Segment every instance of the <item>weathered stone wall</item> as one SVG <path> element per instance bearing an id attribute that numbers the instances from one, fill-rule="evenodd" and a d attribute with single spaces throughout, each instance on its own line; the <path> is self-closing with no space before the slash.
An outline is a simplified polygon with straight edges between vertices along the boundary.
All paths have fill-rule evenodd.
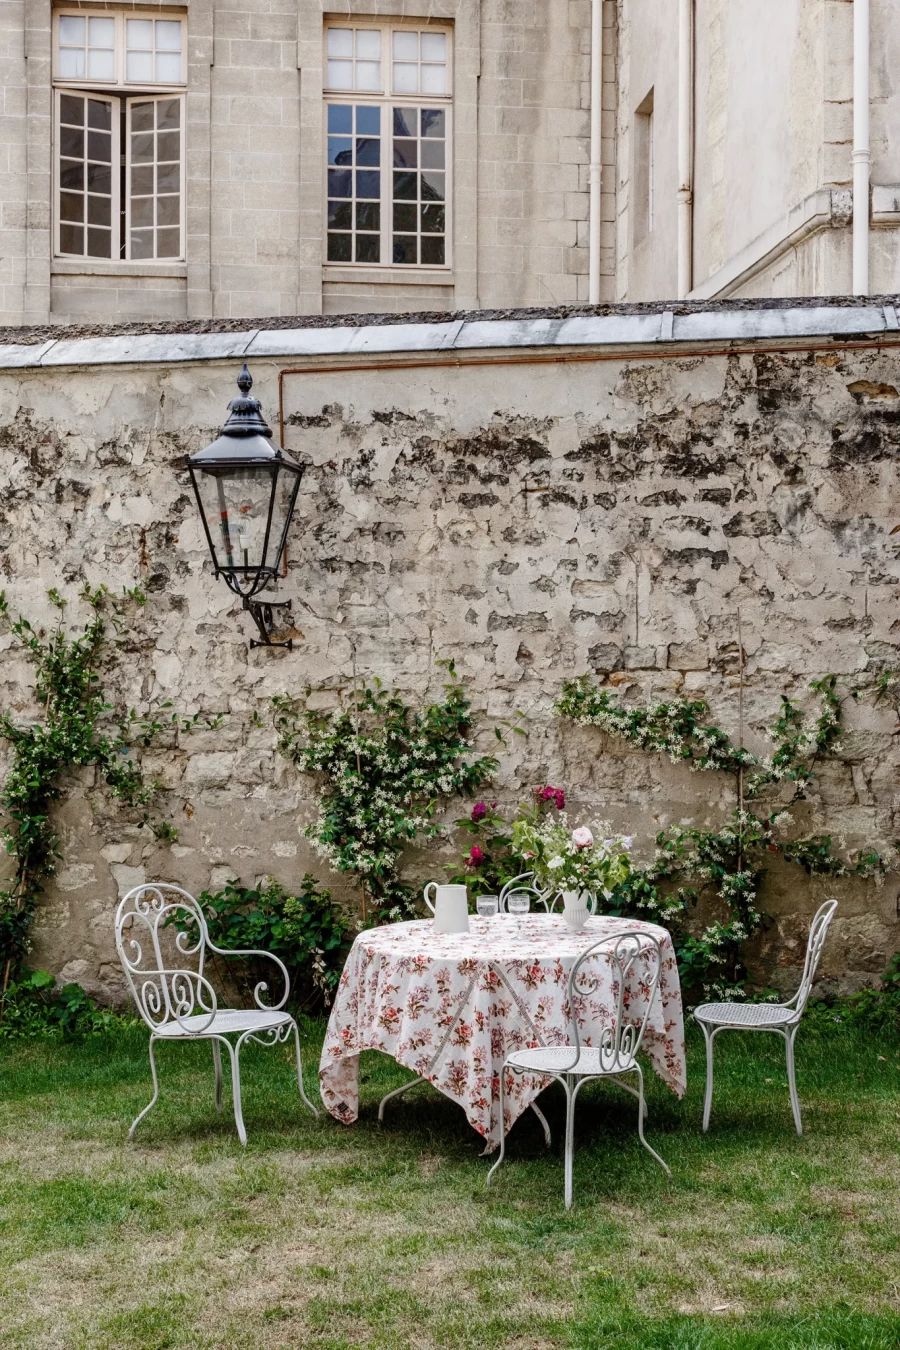
<path id="1" fill-rule="evenodd" d="M 671 821 L 716 822 L 734 805 L 729 781 L 691 773 L 550 717 L 563 678 L 592 669 L 633 699 L 679 691 L 709 698 L 716 722 L 737 731 L 737 608 L 747 653 L 747 741 L 759 749 L 783 691 L 802 698 L 810 679 L 835 671 L 847 690 L 896 660 L 897 569 L 890 531 L 897 522 L 900 401 L 896 358 L 890 352 L 760 353 L 601 360 L 571 364 L 495 365 L 323 373 L 286 376 L 287 446 L 308 463 L 280 595 L 293 597 L 298 637 L 294 652 L 248 651 L 249 624 L 222 583 L 212 581 L 183 459 L 216 433 L 233 390 L 236 362 L 4 371 L 0 377 L 0 559 L 10 599 L 32 617 L 48 618 L 47 586 L 75 599 L 82 577 L 116 590 L 140 581 L 150 596 L 116 690 L 135 704 L 171 699 L 180 711 L 224 711 L 223 724 L 146 756 L 166 784 L 180 839 L 171 851 L 148 841 L 88 775 L 75 779 L 61 817 L 65 864 L 39 915 L 35 960 L 106 993 L 119 988 L 110 928 L 117 893 L 145 877 L 167 877 L 196 890 L 230 875 L 272 874 L 288 884 L 321 867 L 302 834 L 315 809 L 316 787 L 276 757 L 268 707 L 271 695 L 314 686 L 327 704 L 349 688 L 354 646 L 359 671 L 421 696 L 441 681 L 434 658 L 453 657 L 488 728 L 521 709 L 529 735 L 504 754 L 495 796 L 512 805 L 538 781 L 565 783 L 575 815 L 602 813 L 635 834 L 646 853 L 656 829 Z M 842 901 L 823 969 L 834 986 L 848 988 L 875 979 L 898 944 L 897 883 L 809 882 L 798 869 L 784 869 L 768 879 L 764 905 L 778 920 L 757 951 L 769 979 L 790 986 L 808 916 L 827 892 Z M 824 763 L 797 828 L 831 828 L 852 843 L 886 844 L 897 835 L 897 719 L 886 706 L 850 702 L 840 753 Z M 27 718 L 29 669 L 5 637 L 0 670 L 3 703 Z M 255 360 L 256 392 L 275 416 L 279 361 Z M 449 857 L 448 847 L 411 858 L 410 873 L 423 879 Z"/>

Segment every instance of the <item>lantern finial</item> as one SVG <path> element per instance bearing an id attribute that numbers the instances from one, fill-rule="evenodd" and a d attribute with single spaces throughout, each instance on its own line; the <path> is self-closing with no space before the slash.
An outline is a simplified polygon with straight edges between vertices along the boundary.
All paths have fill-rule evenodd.
<path id="1" fill-rule="evenodd" d="M 222 430 L 222 435 L 241 437 L 261 435 L 270 439 L 272 432 L 262 416 L 260 400 L 250 397 L 250 392 L 253 382 L 247 365 L 245 362 L 237 379 L 240 395 L 229 403 L 229 416 Z"/>
<path id="2" fill-rule="evenodd" d="M 252 387 L 253 381 L 249 371 L 248 365 L 244 363 L 237 380 L 238 386 L 245 398 Z"/>

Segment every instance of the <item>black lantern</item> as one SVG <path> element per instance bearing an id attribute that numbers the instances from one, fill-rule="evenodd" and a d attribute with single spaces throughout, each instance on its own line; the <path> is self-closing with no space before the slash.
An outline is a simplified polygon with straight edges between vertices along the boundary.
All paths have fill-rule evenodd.
<path id="1" fill-rule="evenodd" d="M 251 640 L 250 646 L 293 646 L 290 640 L 273 644 L 274 608 L 290 608 L 290 602 L 258 602 L 252 599 L 277 577 L 303 469 L 271 443 L 271 431 L 262 418 L 260 401 L 249 396 L 253 381 L 245 363 L 237 380 L 241 394 L 229 404 L 229 417 L 217 440 L 188 459 L 188 465 L 215 570 L 240 598 L 258 626 L 262 641 Z"/>

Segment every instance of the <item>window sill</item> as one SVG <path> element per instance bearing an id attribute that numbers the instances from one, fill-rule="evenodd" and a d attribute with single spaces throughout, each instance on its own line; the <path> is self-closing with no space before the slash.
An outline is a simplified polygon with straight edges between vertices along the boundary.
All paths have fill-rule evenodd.
<path id="1" fill-rule="evenodd" d="M 395 285 L 414 285 L 452 287 L 454 283 L 452 268 L 431 268 L 352 265 L 331 263 L 323 265 L 323 282 L 332 282 Z"/>
<path id="2" fill-rule="evenodd" d="M 82 275 L 116 277 L 127 277 L 186 278 L 187 274 L 186 262 L 175 260 L 141 261 L 124 261 L 118 260 L 54 258 L 51 262 L 51 275 Z"/>

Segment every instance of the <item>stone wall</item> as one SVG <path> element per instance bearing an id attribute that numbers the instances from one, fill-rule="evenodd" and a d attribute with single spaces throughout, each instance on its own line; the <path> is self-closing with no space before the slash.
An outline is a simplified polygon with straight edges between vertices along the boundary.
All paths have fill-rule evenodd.
<path id="1" fill-rule="evenodd" d="M 890 531 L 897 522 L 900 380 L 892 351 L 690 354 L 627 358 L 599 349 L 577 364 L 513 364 L 518 353 L 494 351 L 477 367 L 360 370 L 285 376 L 286 442 L 307 464 L 279 598 L 294 598 L 295 651 L 248 651 L 249 621 L 211 575 L 183 459 L 214 436 L 235 386 L 236 360 L 0 371 L 0 559 L 10 600 L 33 618 L 49 618 L 45 589 L 54 585 L 74 602 L 82 577 L 117 591 L 140 581 L 149 596 L 115 690 L 134 704 L 170 699 L 180 711 L 223 711 L 223 724 L 147 754 L 148 766 L 163 779 L 181 838 L 171 850 L 154 845 L 89 775 L 74 779 L 60 816 L 65 863 L 39 914 L 34 960 L 111 996 L 120 988 L 110 929 L 117 894 L 147 876 L 174 879 L 192 888 L 270 873 L 290 886 L 309 868 L 323 872 L 302 832 L 315 811 L 316 787 L 276 757 L 269 697 L 311 686 L 325 705 L 347 694 L 355 649 L 358 671 L 420 696 L 440 685 L 435 658 L 451 657 L 470 686 L 489 744 L 493 724 L 521 710 L 529 736 L 504 753 L 494 795 L 511 806 L 540 781 L 564 783 L 576 816 L 601 813 L 635 834 L 645 854 L 658 827 L 674 821 L 716 822 L 734 805 L 730 781 L 691 773 L 550 717 L 563 678 L 591 669 L 635 701 L 675 691 L 709 698 L 717 723 L 737 729 L 736 637 L 739 607 L 747 656 L 747 741 L 758 750 L 783 692 L 804 699 L 810 679 L 835 671 L 845 692 L 897 658 L 897 566 Z M 790 987 L 809 915 L 827 892 L 842 901 L 823 969 L 833 987 L 852 988 L 877 977 L 898 945 L 897 884 L 811 882 L 796 868 L 769 877 L 763 901 L 776 920 L 755 954 L 767 978 Z M 829 828 L 854 843 L 889 843 L 898 833 L 896 716 L 885 706 L 850 702 L 840 752 L 823 764 L 798 829 Z M 4 706 L 30 716 L 29 669 L 9 638 L 1 639 L 0 676 Z M 255 391 L 275 418 L 279 359 L 254 362 Z M 424 879 L 452 855 L 449 844 L 410 858 L 409 875 Z"/>

